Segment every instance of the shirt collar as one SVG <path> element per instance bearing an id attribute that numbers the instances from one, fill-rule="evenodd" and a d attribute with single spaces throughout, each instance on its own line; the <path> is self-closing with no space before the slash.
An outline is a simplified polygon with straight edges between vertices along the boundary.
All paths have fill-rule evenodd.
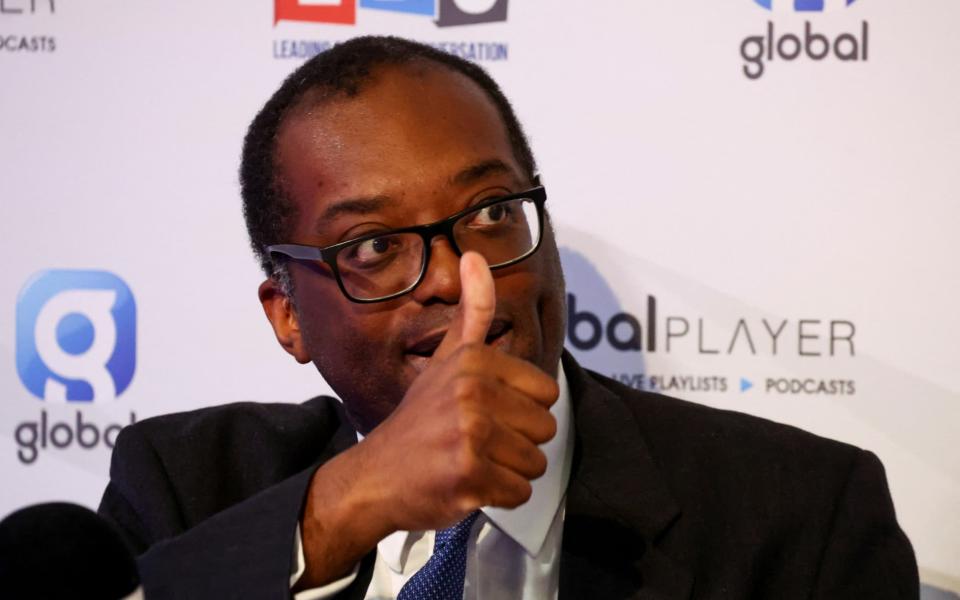
<path id="1" fill-rule="evenodd" d="M 480 510 L 491 523 L 525 549 L 532 557 L 539 554 L 564 495 L 569 480 L 572 461 L 573 447 L 571 404 L 567 380 L 561 363 L 558 367 L 558 384 L 560 391 L 558 398 L 550 410 L 556 420 L 557 430 L 555 437 L 540 447 L 547 459 L 547 468 L 545 474 L 532 482 L 532 496 L 525 504 L 513 509 L 484 507 Z M 391 570 L 398 573 L 402 571 L 411 547 L 423 536 L 423 532 L 396 531 L 378 543 L 378 553 Z"/>

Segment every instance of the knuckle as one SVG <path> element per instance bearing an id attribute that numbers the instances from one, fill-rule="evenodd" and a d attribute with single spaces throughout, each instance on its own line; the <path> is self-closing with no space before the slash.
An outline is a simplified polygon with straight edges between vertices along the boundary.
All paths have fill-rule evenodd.
<path id="1" fill-rule="evenodd" d="M 551 403 L 556 402 L 559 397 L 560 389 L 556 381 L 550 378 L 549 396 L 551 400 Z"/>
<path id="2" fill-rule="evenodd" d="M 455 473 L 456 485 L 460 490 L 469 489 L 470 485 L 477 476 L 480 470 L 480 461 L 470 448 L 462 448 L 456 459 L 456 468 Z"/>
<path id="3" fill-rule="evenodd" d="M 463 514 L 469 513 L 485 503 L 476 495 L 474 494 L 462 494 L 454 504 L 458 513 Z"/>
<path id="4" fill-rule="evenodd" d="M 527 502 L 532 497 L 532 487 L 530 483 L 526 481 L 518 483 L 509 500 L 508 504 L 511 508 L 519 506 Z"/>
<path id="5" fill-rule="evenodd" d="M 529 456 L 528 463 L 531 469 L 530 473 L 535 478 L 543 476 L 545 474 L 548 464 L 545 454 L 538 448 L 534 447 Z"/>
<path id="6" fill-rule="evenodd" d="M 468 375 L 460 375 L 453 380 L 452 389 L 452 393 L 455 399 L 462 403 L 470 403 L 478 398 L 481 391 L 482 383 L 479 377 Z"/>
<path id="7" fill-rule="evenodd" d="M 537 429 L 535 433 L 539 443 L 543 443 L 552 439 L 556 435 L 557 429 L 557 423 L 555 418 L 551 413 L 544 411 L 543 416 L 538 420 Z"/>
<path id="8" fill-rule="evenodd" d="M 541 374 L 542 388 L 544 396 L 554 401 L 559 397 L 560 390 L 557 381 L 545 374 Z"/>
<path id="9" fill-rule="evenodd" d="M 456 479 L 445 495 L 444 502 L 444 506 L 450 511 L 458 515 L 469 511 L 476 501 L 476 495 L 472 487 L 458 479 Z"/>
<path id="10" fill-rule="evenodd" d="M 488 416 L 474 412 L 469 412 L 461 415 L 459 426 L 461 436 L 475 443 L 476 445 L 481 446 L 489 439 L 493 431 L 493 424 L 491 420 Z"/>
<path id="11" fill-rule="evenodd" d="M 546 432 L 548 439 L 552 439 L 556 435 L 558 427 L 556 419 L 553 414 L 548 412 L 547 414 L 546 425 L 547 429 Z"/>

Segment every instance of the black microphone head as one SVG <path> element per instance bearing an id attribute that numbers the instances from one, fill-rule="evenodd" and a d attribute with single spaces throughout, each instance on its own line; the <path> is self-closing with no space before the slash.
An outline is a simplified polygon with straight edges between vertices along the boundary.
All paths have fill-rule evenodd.
<path id="1" fill-rule="evenodd" d="M 140 584 L 134 557 L 116 528 L 91 510 L 70 503 L 49 503 L 27 507 L 10 514 L 0 524 L 0 594 L 5 598 L 90 598 L 118 600 L 132 594 Z"/>

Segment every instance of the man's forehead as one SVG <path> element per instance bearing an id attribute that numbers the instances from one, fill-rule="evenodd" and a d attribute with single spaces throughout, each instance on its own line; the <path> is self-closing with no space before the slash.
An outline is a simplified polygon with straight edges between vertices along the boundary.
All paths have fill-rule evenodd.
<path id="1" fill-rule="evenodd" d="M 312 120 L 315 126 L 321 126 L 326 122 L 336 123 L 343 115 L 365 111 L 370 113 L 386 109 L 392 114 L 415 112 L 417 107 L 425 107 L 453 101 L 465 108 L 469 104 L 472 109 L 495 114 L 498 121 L 501 117 L 490 97 L 475 81 L 445 65 L 425 59 L 417 59 L 399 64 L 385 64 L 372 67 L 367 73 L 345 89 L 329 90 L 321 86 L 309 90 L 288 110 L 280 129 L 281 134 L 291 124 L 303 124 L 304 120 Z"/>
<path id="2" fill-rule="evenodd" d="M 443 66 L 411 68 L 396 66 L 376 71 L 355 96 L 330 98 L 310 108 L 302 106 L 285 121 L 278 140 L 278 165 L 282 182 L 288 193 L 302 200 L 359 198 L 372 207 L 368 200 L 388 190 L 426 181 L 446 186 L 463 184 L 490 174 L 508 173 L 518 180 L 522 178 L 522 171 L 515 159 L 506 128 L 496 107 L 483 90 L 470 79 Z"/>

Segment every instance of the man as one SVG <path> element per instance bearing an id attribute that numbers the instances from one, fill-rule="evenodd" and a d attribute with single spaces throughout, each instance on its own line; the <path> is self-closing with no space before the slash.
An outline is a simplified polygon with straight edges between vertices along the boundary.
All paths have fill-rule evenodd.
<path id="1" fill-rule="evenodd" d="M 396 598 L 915 598 L 919 589 L 912 549 L 896 522 L 881 465 L 872 454 L 766 421 L 632 390 L 581 368 L 563 350 L 564 290 L 557 249 L 529 146 L 506 98 L 479 67 L 423 46 L 394 38 L 359 38 L 314 58 L 289 77 L 253 122 L 246 138 L 241 175 L 248 231 L 268 277 L 258 294 L 280 345 L 300 363 L 313 362 L 344 403 L 320 397 L 301 406 L 233 404 L 145 421 L 125 430 L 119 439 L 101 512 L 122 527 L 138 552 L 147 597 L 216 597 Z"/>

